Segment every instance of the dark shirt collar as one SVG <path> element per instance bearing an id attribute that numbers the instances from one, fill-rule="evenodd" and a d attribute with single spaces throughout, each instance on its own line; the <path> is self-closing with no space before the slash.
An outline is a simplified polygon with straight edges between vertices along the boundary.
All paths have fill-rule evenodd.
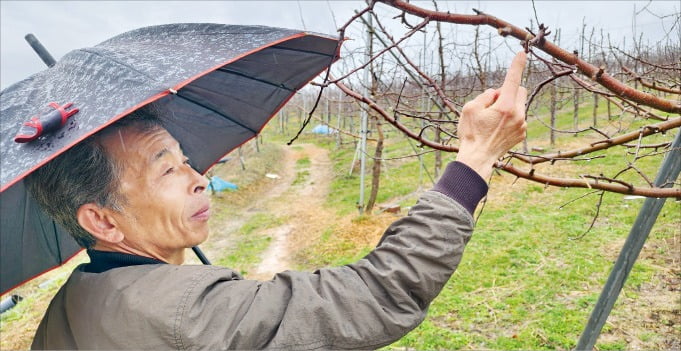
<path id="1" fill-rule="evenodd" d="M 87 253 L 90 258 L 90 263 L 83 265 L 82 270 L 89 273 L 101 273 L 111 269 L 129 266 L 149 264 L 165 264 L 165 262 L 152 258 L 116 252 L 111 252 L 95 250 L 87 250 Z"/>

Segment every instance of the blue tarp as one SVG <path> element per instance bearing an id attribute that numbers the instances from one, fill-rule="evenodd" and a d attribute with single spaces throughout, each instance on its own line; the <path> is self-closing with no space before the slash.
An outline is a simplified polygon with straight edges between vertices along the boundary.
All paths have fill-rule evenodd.
<path id="1" fill-rule="evenodd" d="M 214 191 L 218 192 L 226 190 L 226 189 L 231 190 L 237 190 L 238 186 L 232 183 L 226 181 L 217 176 L 214 176 L 210 178 L 210 180 L 209 187 Z"/>
<path id="2" fill-rule="evenodd" d="M 320 124 L 320 125 L 315 126 L 311 131 L 311 133 L 320 134 L 324 134 L 326 135 L 330 134 L 334 134 L 338 132 L 333 128 L 328 127 L 330 126 Z"/>

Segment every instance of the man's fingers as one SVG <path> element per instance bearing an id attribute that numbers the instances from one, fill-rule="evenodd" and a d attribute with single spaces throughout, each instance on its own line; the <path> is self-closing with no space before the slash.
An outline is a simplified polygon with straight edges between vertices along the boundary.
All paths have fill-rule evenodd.
<path id="1" fill-rule="evenodd" d="M 516 98 L 518 89 L 520 85 L 527 57 L 525 52 L 521 51 L 515 56 L 507 73 L 503 84 L 499 91 L 500 91 L 497 103 L 503 106 L 512 106 Z"/>
<path id="2" fill-rule="evenodd" d="M 499 94 L 499 91 L 491 88 L 486 90 L 475 98 L 472 102 L 477 105 L 481 106 L 482 108 L 486 108 L 493 104 L 496 100 Z"/>
<path id="3" fill-rule="evenodd" d="M 521 86 L 518 89 L 517 93 L 517 97 L 515 101 L 516 105 L 516 113 L 524 119 L 526 119 L 525 112 L 527 97 L 527 89 Z"/>
<path id="4" fill-rule="evenodd" d="M 519 88 L 518 86 L 517 94 L 516 103 L 518 106 L 523 108 L 523 110 L 525 109 L 525 105 L 527 101 L 528 96 L 527 95 L 527 89 L 524 87 L 520 86 Z"/>

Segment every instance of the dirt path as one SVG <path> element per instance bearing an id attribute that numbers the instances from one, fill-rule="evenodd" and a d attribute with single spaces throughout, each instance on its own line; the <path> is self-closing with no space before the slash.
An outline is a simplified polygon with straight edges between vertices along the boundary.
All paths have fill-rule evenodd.
<path id="1" fill-rule="evenodd" d="M 268 210 L 287 219 L 285 224 L 268 230 L 266 234 L 273 238 L 269 247 L 262 255 L 263 260 L 249 277 L 253 279 L 270 279 L 274 274 L 291 268 L 289 257 L 292 250 L 311 237 L 315 237 L 322 230 L 329 213 L 321 207 L 329 189 L 331 174 L 331 162 L 328 155 L 328 151 L 310 144 L 301 144 L 297 150 L 287 149 L 286 156 L 287 168 L 293 165 L 293 171 L 286 176 L 293 179 L 287 179 L 288 188 L 279 194 L 273 194 L 268 202 Z M 298 160 L 309 159 L 309 164 L 303 162 L 300 167 L 296 165 Z"/>
<path id="2" fill-rule="evenodd" d="M 258 234 L 271 237 L 270 246 L 261 255 L 262 261 L 248 273 L 247 278 L 252 279 L 267 280 L 277 273 L 291 268 L 290 255 L 293 250 L 314 238 L 324 229 L 324 225 L 331 214 L 321 206 L 329 190 L 332 166 L 327 150 L 311 144 L 298 144 L 293 147 L 283 147 L 282 166 L 277 179 L 272 179 L 273 186 L 255 196 L 253 201 L 237 213 L 230 213 L 227 219 L 218 227 L 213 227 L 210 240 L 201 247 L 208 257 L 219 257 L 232 242 L 235 234 L 251 217 L 259 213 L 265 213 L 285 220 L 282 225 L 264 230 Z M 199 263 L 188 253 L 188 263 Z"/>

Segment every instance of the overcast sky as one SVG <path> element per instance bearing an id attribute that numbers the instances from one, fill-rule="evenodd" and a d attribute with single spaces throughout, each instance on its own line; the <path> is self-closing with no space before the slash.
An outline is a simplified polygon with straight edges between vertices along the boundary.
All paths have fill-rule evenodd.
<path id="1" fill-rule="evenodd" d="M 91 46 L 123 32 L 148 25 L 178 22 L 208 22 L 232 24 L 254 24 L 303 29 L 330 34 L 336 33 L 336 28 L 351 17 L 354 11 L 363 7 L 363 1 L 96 1 L 14 1 L 0 0 L 0 85 L 2 89 L 45 68 L 42 62 L 23 39 L 25 34 L 33 32 L 57 60 L 72 49 Z M 600 29 L 615 38 L 631 37 L 633 33 L 633 12 L 645 8 L 648 1 L 536 1 L 538 19 L 554 28 L 562 28 L 563 41 L 561 46 L 571 49 L 571 42 L 577 39 L 583 17 L 588 25 Z M 472 13 L 472 8 L 477 8 L 521 27 L 528 26 L 533 15 L 532 1 L 440 1 L 440 9 L 463 13 Z M 657 41 L 677 22 L 672 32 L 675 38 L 681 38 L 678 20 L 680 9 L 679 1 L 654 1 L 636 17 L 636 32 Z M 346 36 L 361 40 L 361 33 L 350 31 Z M 387 16 L 395 14 L 385 9 L 385 5 L 376 5 Z M 653 15 L 673 15 L 660 20 Z M 423 6 L 431 7 L 429 2 L 415 2 Z"/>

